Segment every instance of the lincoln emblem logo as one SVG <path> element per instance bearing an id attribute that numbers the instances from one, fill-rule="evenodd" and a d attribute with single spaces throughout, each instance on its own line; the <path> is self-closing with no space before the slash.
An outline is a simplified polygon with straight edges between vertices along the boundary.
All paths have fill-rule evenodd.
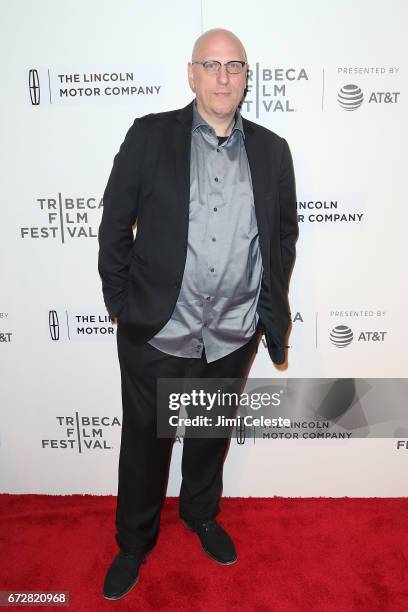
<path id="1" fill-rule="evenodd" d="M 32 105 L 40 105 L 40 88 L 38 72 L 36 69 L 29 69 L 29 84 L 30 96 Z"/>
<path id="2" fill-rule="evenodd" d="M 246 434 L 245 429 L 245 424 L 241 417 L 238 417 L 237 420 L 236 431 L 236 435 L 237 443 L 241 445 L 245 443 Z"/>
<path id="3" fill-rule="evenodd" d="M 49 313 L 49 327 L 51 338 L 54 342 L 55 341 L 59 340 L 59 324 L 57 312 L 54 310 L 50 310 Z"/>

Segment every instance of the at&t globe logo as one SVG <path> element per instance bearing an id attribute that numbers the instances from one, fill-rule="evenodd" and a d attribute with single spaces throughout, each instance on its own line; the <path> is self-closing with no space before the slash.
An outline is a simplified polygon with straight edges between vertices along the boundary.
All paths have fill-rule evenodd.
<path id="1" fill-rule="evenodd" d="M 349 111 L 353 111 L 359 108 L 362 103 L 364 98 L 363 93 L 360 87 L 356 85 L 352 84 L 348 84 L 341 88 L 338 94 L 338 101 L 340 105 L 344 110 Z"/>
<path id="2" fill-rule="evenodd" d="M 351 344 L 353 337 L 353 331 L 348 326 L 344 325 L 338 325 L 332 329 L 330 333 L 330 339 L 333 345 L 339 348 L 343 348 Z"/>

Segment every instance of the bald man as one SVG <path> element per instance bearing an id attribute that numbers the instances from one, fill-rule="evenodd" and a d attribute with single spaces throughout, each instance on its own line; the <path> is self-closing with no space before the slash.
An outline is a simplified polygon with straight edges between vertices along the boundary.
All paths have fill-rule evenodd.
<path id="1" fill-rule="evenodd" d="M 107 312 L 117 321 L 117 344 L 121 375 L 123 413 L 116 515 L 116 539 L 119 549 L 107 573 L 102 594 L 108 599 L 119 599 L 128 593 L 139 580 L 139 568 L 156 544 L 173 440 L 157 436 L 157 383 L 160 378 L 240 380 L 242 390 L 263 333 L 271 360 L 279 365 L 285 361 L 285 337 L 291 322 L 287 295 L 298 230 L 294 178 L 290 152 L 285 140 L 267 129 L 242 118 L 239 108 L 244 96 L 248 68 L 246 52 L 240 40 L 230 31 L 219 29 L 207 31 L 196 41 L 188 68 L 188 82 L 196 98 L 183 109 L 136 118 L 118 152 L 104 193 L 104 209 L 99 232 L 99 269 Z M 185 527 L 196 534 L 204 552 L 221 566 L 237 562 L 237 554 L 233 541 L 217 520 L 222 489 L 222 469 L 230 437 L 184 437 L 179 513 Z M 138 223 L 135 239 L 131 227 Z"/>

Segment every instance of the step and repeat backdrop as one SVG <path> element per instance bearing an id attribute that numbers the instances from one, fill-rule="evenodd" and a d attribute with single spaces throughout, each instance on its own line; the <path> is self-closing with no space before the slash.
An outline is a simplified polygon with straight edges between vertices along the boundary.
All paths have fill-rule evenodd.
<path id="1" fill-rule="evenodd" d="M 102 197 L 114 157 L 135 117 L 185 106 L 193 97 L 187 82 L 187 66 L 194 40 L 208 28 L 223 27 L 234 31 L 246 46 L 250 67 L 248 94 L 241 109 L 244 116 L 286 137 L 292 151 L 296 175 L 300 234 L 290 292 L 292 327 L 287 368 L 275 368 L 261 343 L 250 378 L 343 379 L 404 379 L 407 375 L 407 154 L 407 39 L 405 31 L 408 7 L 402 0 L 283 2 L 260 0 L 250 5 L 242 0 L 107 1 L 67 2 L 21 0 L 3 7 L 2 31 L 1 160 L 2 177 L 0 239 L 1 250 L 0 337 L 1 384 L 0 487 L 2 492 L 116 494 L 121 418 L 120 381 L 116 350 L 116 330 L 105 310 L 97 267 L 97 234 L 103 208 Z M 408 486 L 408 423 L 388 428 L 388 437 L 374 438 L 370 429 L 370 402 L 360 414 L 365 425 L 364 436 L 317 436 L 312 424 L 300 438 L 232 439 L 224 474 L 224 494 L 246 496 L 407 496 Z M 179 494 L 182 439 L 175 440 L 168 495 Z M 383 394 L 380 420 L 389 421 L 388 393 Z"/>

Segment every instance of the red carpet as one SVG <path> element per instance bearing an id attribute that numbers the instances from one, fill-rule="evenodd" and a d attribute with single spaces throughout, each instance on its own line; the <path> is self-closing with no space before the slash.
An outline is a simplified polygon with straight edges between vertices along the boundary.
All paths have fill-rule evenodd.
<path id="1" fill-rule="evenodd" d="M 0 590 L 64 590 L 70 593 L 70 608 L 51 607 L 47 609 L 76 611 L 109 610 L 164 610 L 168 612 L 268 611 L 279 612 L 408 612 L 408 498 L 374 498 L 366 499 L 344 498 L 223 498 L 219 520 L 235 540 L 239 558 L 236 564 L 224 567 L 209 559 L 202 550 L 197 536 L 186 530 L 178 519 L 176 498 L 167 498 L 162 515 L 160 536 L 156 548 L 142 567 L 140 580 L 132 592 L 122 600 L 110 602 L 103 599 L 101 593 L 105 572 L 117 550 L 114 538 L 115 497 L 80 496 L 4 495 L 0 496 L 1 533 Z"/>

